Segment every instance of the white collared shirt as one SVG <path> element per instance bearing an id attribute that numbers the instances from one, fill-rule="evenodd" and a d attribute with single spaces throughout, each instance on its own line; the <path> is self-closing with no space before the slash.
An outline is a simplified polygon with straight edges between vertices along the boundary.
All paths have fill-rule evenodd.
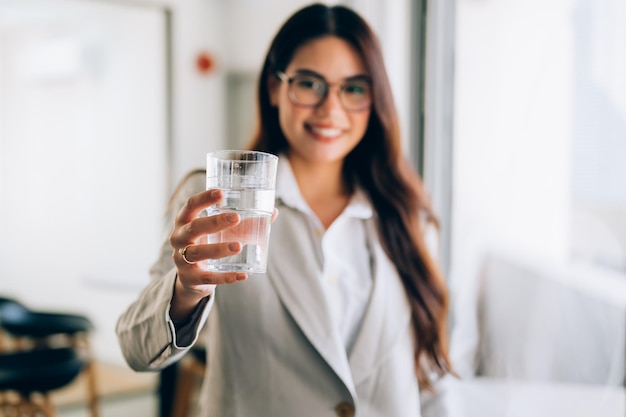
<path id="1" fill-rule="evenodd" d="M 335 221 L 326 229 L 302 196 L 287 157 L 283 153 L 278 163 L 276 194 L 285 204 L 304 213 L 309 221 L 310 238 L 314 241 L 314 247 L 318 250 L 315 254 L 323 272 L 320 280 L 335 328 L 344 344 L 346 352 L 350 352 L 363 319 L 366 308 L 371 295 L 373 280 L 370 254 L 367 243 L 364 220 L 373 217 L 373 208 L 362 189 L 358 188 L 351 198 L 348 205 Z"/>

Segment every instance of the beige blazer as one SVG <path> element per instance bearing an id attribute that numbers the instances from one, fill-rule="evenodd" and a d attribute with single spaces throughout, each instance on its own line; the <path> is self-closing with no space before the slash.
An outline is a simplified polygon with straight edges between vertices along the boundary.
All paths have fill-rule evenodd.
<path id="1" fill-rule="evenodd" d="M 413 364 L 414 343 L 410 326 L 410 310 L 404 290 L 396 271 L 380 245 L 373 220 L 365 220 L 374 273 L 372 297 L 352 351 L 348 355 L 333 327 L 319 278 L 323 272 L 310 254 L 314 253 L 310 238 L 300 238 L 309 234 L 303 214 L 277 200 L 280 214 L 272 226 L 267 274 L 251 275 L 244 283 L 219 286 L 193 325 L 196 338 L 204 325 L 208 355 L 207 371 L 200 398 L 202 417 L 316 417 L 332 416 L 387 417 L 420 417 L 419 392 Z M 172 325 L 166 319 L 175 279 L 170 249 L 165 243 L 160 268 L 169 262 L 170 269 L 154 279 L 118 321 L 117 332 L 122 350 L 130 366 L 139 371 L 158 370 L 181 357 L 190 347 L 177 348 L 172 341 Z"/>

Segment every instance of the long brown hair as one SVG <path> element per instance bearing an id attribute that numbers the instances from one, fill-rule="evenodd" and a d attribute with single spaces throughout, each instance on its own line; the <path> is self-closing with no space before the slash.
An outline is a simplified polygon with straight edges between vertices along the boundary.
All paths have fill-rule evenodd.
<path id="1" fill-rule="evenodd" d="M 446 323 L 448 306 L 448 297 L 445 282 L 425 244 L 420 216 L 425 215 L 426 219 L 437 223 L 419 176 L 402 155 L 398 118 L 379 43 L 371 28 L 358 14 L 346 7 L 313 4 L 298 11 L 281 27 L 270 45 L 258 82 L 257 99 L 258 127 L 248 148 L 273 153 L 286 151 L 288 144 L 279 125 L 278 110 L 270 104 L 269 89 L 270 78 L 287 67 L 297 49 L 307 41 L 330 35 L 345 39 L 361 53 L 372 79 L 373 103 L 367 131 L 361 141 L 345 159 L 343 170 L 346 183 L 355 177 L 369 196 L 377 212 L 378 230 L 385 251 L 395 265 L 404 285 L 412 311 L 412 321 L 416 339 L 415 364 L 418 381 L 423 388 L 432 389 L 431 371 L 441 375 L 452 371 L 447 351 Z"/>

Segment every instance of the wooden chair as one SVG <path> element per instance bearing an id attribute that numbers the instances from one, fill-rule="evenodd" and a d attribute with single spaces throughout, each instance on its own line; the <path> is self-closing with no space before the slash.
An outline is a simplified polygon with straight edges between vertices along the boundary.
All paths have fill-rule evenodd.
<path id="1" fill-rule="evenodd" d="M 55 417 L 55 411 L 49 397 L 49 393 L 70 384 L 86 366 L 86 358 L 77 349 L 70 347 L 48 348 L 43 347 L 25 351 L 19 351 L 0 353 L 0 416 L 39 417 Z"/>
<path id="2" fill-rule="evenodd" d="M 85 316 L 75 314 L 39 311 L 32 310 L 16 300 L 9 298 L 0 298 L 0 329 L 2 333 L 0 337 L 0 350 L 9 353 L 16 353 L 56 348 L 71 348 L 80 354 L 84 361 L 81 371 L 86 376 L 87 386 L 87 401 L 91 417 L 99 417 L 95 367 L 94 360 L 90 344 L 89 335 L 93 328 L 91 321 Z"/>

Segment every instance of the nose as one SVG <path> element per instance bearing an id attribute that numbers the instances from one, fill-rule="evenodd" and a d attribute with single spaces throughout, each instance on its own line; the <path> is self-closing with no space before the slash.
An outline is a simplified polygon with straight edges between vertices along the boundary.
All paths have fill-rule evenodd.
<path id="1" fill-rule="evenodd" d="M 336 85 L 330 86 L 327 94 L 323 101 L 316 107 L 316 111 L 322 114 L 331 114 L 337 112 L 345 112 L 340 98 L 340 86 Z"/>

